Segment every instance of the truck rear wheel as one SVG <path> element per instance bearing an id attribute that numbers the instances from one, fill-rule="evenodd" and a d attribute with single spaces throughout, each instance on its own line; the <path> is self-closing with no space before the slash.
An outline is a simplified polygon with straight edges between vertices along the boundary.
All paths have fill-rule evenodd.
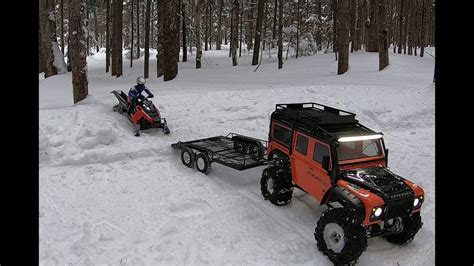
<path id="1" fill-rule="evenodd" d="M 261 189 L 262 195 L 266 201 L 267 199 L 275 205 L 280 206 L 286 205 L 290 203 L 292 198 L 293 187 L 292 182 L 290 169 L 288 160 L 273 160 L 266 169 L 263 170 L 261 181 Z"/>
<path id="2" fill-rule="evenodd" d="M 419 212 L 413 214 L 410 216 L 406 217 L 402 217 L 403 231 L 397 234 L 387 235 L 383 237 L 386 238 L 388 242 L 395 244 L 402 245 L 410 243 L 414 238 L 417 233 L 422 226 L 423 224 L 421 220 L 421 217 Z"/>
<path id="3" fill-rule="evenodd" d="M 324 254 L 336 265 L 353 263 L 357 261 L 360 256 L 367 248 L 367 240 L 366 231 L 355 217 L 349 211 L 344 208 L 332 208 L 325 211 L 318 221 L 317 224 L 314 235 L 317 242 L 318 249 Z"/>

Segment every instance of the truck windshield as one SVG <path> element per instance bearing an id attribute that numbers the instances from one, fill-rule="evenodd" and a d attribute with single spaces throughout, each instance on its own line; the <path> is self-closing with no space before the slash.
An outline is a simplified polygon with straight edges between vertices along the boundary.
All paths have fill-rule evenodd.
<path id="1" fill-rule="evenodd" d="M 340 161 L 358 159 L 368 158 L 382 155 L 381 140 L 379 139 L 375 139 L 371 140 L 364 140 L 344 142 L 340 142 L 337 150 L 339 162 Z"/>

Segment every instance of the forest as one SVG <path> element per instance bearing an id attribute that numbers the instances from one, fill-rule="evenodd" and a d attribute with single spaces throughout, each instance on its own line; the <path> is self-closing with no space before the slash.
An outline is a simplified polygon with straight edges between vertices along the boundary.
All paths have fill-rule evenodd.
<path id="1" fill-rule="evenodd" d="M 143 76 L 161 78 L 165 81 L 174 79 L 178 73 L 178 61 L 186 62 L 188 54 L 196 54 L 195 68 L 201 68 L 203 51 L 222 49 L 222 45 L 229 45 L 229 63 L 236 67 L 243 51 L 252 53 L 252 65 L 259 65 L 266 50 L 277 49 L 278 61 L 274 68 L 281 69 L 290 54 L 296 58 L 322 53 L 334 53 L 334 59 L 338 61 L 337 74 L 343 74 L 348 70 L 350 53 L 361 50 L 379 54 L 379 71 L 383 70 L 389 63 L 388 49 L 393 49 L 393 53 L 422 57 L 426 54 L 423 48 L 435 45 L 435 0 L 291 0 L 181 0 L 177 1 L 139 0 L 116 1 L 112 0 L 41 0 L 39 22 L 39 73 L 44 72 L 44 78 L 72 71 L 74 96 L 74 103 L 84 99 L 88 93 L 87 68 L 87 57 L 104 49 L 106 54 L 105 71 L 116 77 L 122 76 L 124 67 L 133 67 L 133 61 L 143 57 L 144 63 Z M 149 73 L 150 50 L 156 51 L 156 73 Z"/>

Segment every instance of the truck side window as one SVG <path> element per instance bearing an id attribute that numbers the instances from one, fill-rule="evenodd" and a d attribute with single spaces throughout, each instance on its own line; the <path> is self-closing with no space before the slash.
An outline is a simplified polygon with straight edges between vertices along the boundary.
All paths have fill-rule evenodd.
<path id="1" fill-rule="evenodd" d="M 302 135 L 298 134 L 297 139 L 296 146 L 295 150 L 304 155 L 308 154 L 307 153 L 308 141 L 309 141 L 308 138 Z"/>
<path id="2" fill-rule="evenodd" d="M 291 130 L 288 129 L 283 127 L 276 124 L 274 124 L 274 128 L 273 137 L 281 142 L 286 146 L 289 147 L 291 143 Z"/>
<path id="3" fill-rule="evenodd" d="M 322 144 L 318 143 L 315 144 L 315 149 L 313 155 L 313 160 L 320 163 L 321 165 L 323 156 L 329 156 L 329 151 L 328 147 Z"/>

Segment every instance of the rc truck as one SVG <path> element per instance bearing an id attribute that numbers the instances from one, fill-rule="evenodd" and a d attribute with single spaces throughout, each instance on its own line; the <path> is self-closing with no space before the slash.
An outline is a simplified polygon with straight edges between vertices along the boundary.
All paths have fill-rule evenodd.
<path id="1" fill-rule="evenodd" d="M 171 144 L 173 148 L 181 149 L 181 161 L 188 167 L 196 166 L 197 170 L 207 174 L 210 170 L 213 161 L 238 170 L 242 170 L 265 165 L 260 182 L 263 198 L 278 206 L 290 204 L 295 187 L 314 197 L 320 204 L 328 207 L 317 222 L 314 234 L 318 249 L 336 265 L 356 263 L 361 254 L 367 249 L 368 238 L 381 236 L 391 243 L 402 245 L 411 242 L 422 225 L 420 212 L 424 199 L 424 190 L 412 182 L 388 170 L 388 151 L 385 147 L 382 133 L 374 131 L 360 124 L 353 113 L 317 103 L 295 103 L 293 104 L 277 104 L 275 110 L 272 114 L 267 141 L 232 133 L 228 135 Z"/>

